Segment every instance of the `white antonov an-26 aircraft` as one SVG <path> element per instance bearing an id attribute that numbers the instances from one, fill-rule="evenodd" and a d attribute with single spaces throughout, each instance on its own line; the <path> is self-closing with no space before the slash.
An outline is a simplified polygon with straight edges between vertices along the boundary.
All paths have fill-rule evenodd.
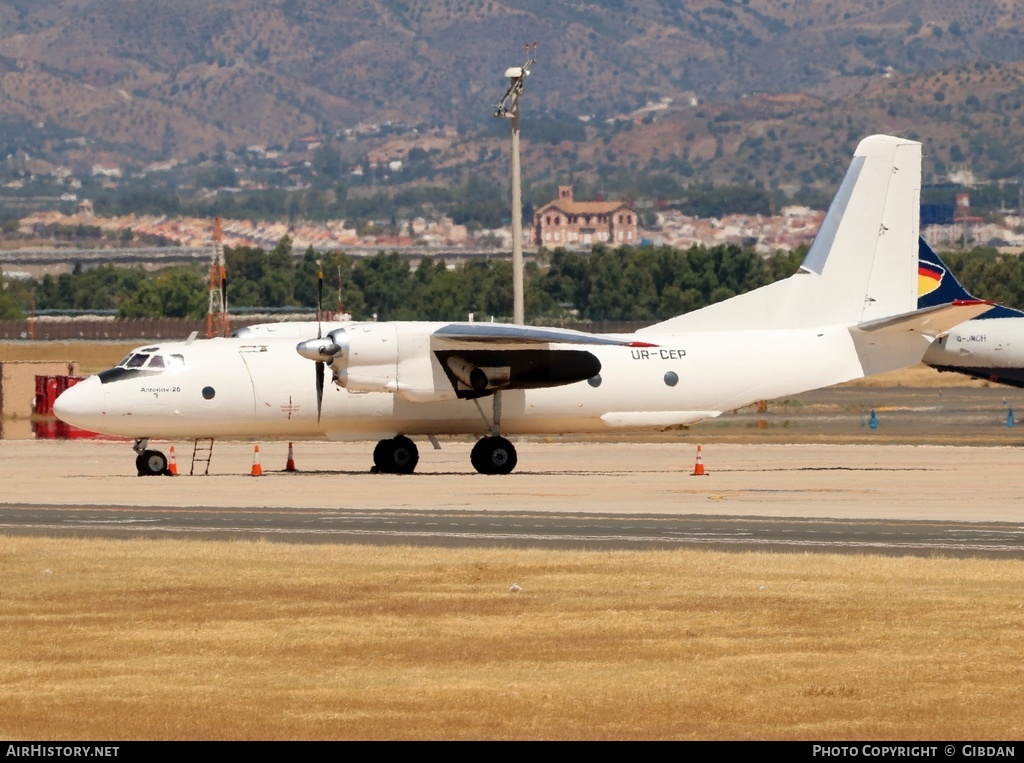
<path id="1" fill-rule="evenodd" d="M 691 424 L 749 404 L 915 364 L 938 334 L 990 308 L 988 304 L 956 302 L 917 310 L 921 144 L 885 135 L 863 139 L 800 271 L 792 277 L 629 335 L 597 335 L 558 329 L 501 324 L 410 322 L 328 324 L 323 335 L 318 324 L 271 324 L 240 330 L 235 337 L 153 344 L 134 351 L 118 365 L 69 389 L 56 402 L 55 411 L 62 420 L 85 429 L 135 438 L 139 474 L 162 474 L 167 466 L 164 454 L 147 448 L 149 438 L 273 437 L 380 438 L 372 456 L 378 472 L 411 473 L 419 460 L 413 436 L 480 434 L 470 459 L 478 473 L 507 474 L 517 465 L 516 449 L 502 434 L 577 433 L 629 429 L 658 429 Z M 335 382 L 323 389 L 327 366 Z"/>

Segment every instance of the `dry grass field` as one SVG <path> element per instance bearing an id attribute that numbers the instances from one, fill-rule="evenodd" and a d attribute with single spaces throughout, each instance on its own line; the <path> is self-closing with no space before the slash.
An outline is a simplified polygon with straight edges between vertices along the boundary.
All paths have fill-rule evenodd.
<path id="1" fill-rule="evenodd" d="M 0 735 L 10 739 L 922 739 L 1015 740 L 1023 736 L 1024 562 L 691 551 L 653 552 L 570 552 L 276 544 L 264 542 L 119 541 L 0 537 L 0 677 Z"/>
<path id="2" fill-rule="evenodd" d="M 143 345 L 142 341 L 122 342 L 58 341 L 50 342 L 0 342 L 0 361 L 77 361 L 79 373 L 86 375 L 93 374 L 111 367 L 128 354 L 130 350 Z"/>

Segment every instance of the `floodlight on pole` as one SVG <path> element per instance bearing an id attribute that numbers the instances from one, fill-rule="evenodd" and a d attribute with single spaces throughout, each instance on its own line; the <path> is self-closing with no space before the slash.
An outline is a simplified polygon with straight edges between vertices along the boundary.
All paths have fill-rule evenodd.
<path id="1" fill-rule="evenodd" d="M 508 68 L 504 76 L 509 79 L 509 85 L 501 101 L 497 104 L 494 116 L 498 118 L 510 118 L 512 137 L 511 146 L 511 175 L 512 197 L 511 204 L 513 259 L 513 320 L 517 325 L 525 322 L 524 310 L 522 218 L 521 181 L 519 149 L 520 123 L 519 97 L 523 91 L 525 81 L 530 73 L 530 67 L 535 63 L 537 43 L 533 42 L 532 49 L 527 44 L 526 61 L 522 66 Z"/>

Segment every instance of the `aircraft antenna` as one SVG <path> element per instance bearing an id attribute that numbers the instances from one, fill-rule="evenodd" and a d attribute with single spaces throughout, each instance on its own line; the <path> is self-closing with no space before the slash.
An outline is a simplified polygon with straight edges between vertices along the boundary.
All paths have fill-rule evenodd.
<path id="1" fill-rule="evenodd" d="M 216 336 L 229 336 L 229 325 L 226 295 L 227 282 L 225 262 L 222 243 L 223 237 L 220 217 L 216 216 L 213 220 L 213 231 L 211 241 L 211 261 L 209 277 L 209 287 L 208 310 L 206 325 L 207 339 Z"/>
<path id="2" fill-rule="evenodd" d="M 530 73 L 530 67 L 536 62 L 537 42 L 532 45 L 526 44 L 526 60 L 522 66 L 508 68 L 504 74 L 509 80 L 509 85 L 502 99 L 496 106 L 494 117 L 499 118 L 509 118 L 511 122 L 511 180 L 512 194 L 511 207 L 513 259 L 513 323 L 523 324 L 525 320 L 523 291 L 522 212 L 520 158 L 519 148 L 520 136 L 520 119 L 519 98 L 523 91 L 526 79 Z"/>

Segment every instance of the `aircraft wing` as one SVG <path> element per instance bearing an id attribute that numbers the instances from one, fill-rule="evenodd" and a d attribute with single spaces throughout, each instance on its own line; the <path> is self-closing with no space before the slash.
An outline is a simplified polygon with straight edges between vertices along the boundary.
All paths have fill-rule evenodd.
<path id="1" fill-rule="evenodd" d="M 602 368 L 599 359 L 586 350 L 557 348 L 550 345 L 654 347 L 652 343 L 638 341 L 633 337 L 616 337 L 558 328 L 486 323 L 452 323 L 436 329 L 431 336 L 433 350 L 458 397 L 473 398 L 501 389 L 524 389 L 559 386 L 573 383 L 596 376 Z"/>
<path id="2" fill-rule="evenodd" d="M 655 347 L 630 335 L 603 335 L 558 328 L 486 323 L 460 323 L 432 324 L 412 322 L 354 324 L 330 331 L 325 337 L 303 341 L 295 348 L 303 357 L 331 367 L 336 383 L 355 392 L 393 392 L 412 402 L 447 400 L 454 394 L 459 398 L 475 398 L 505 389 L 531 389 L 567 385 L 595 377 L 601 371 L 601 362 L 588 348 L 600 346 Z M 323 365 L 319 365 L 317 389 L 322 389 Z M 438 364 L 443 375 L 435 374 Z"/>
<path id="3" fill-rule="evenodd" d="M 657 345 L 628 338 L 624 338 L 565 329 L 489 323 L 453 323 L 437 329 L 433 335 L 438 338 L 485 344 L 526 344 L 530 345 L 551 344 L 572 344 L 641 347 L 652 347 Z"/>
<path id="4" fill-rule="evenodd" d="M 941 336 L 957 325 L 991 310 L 993 303 L 985 300 L 957 300 L 951 303 L 924 308 L 906 313 L 861 323 L 851 329 L 863 332 L 907 332 L 912 331 L 934 337 Z"/>

